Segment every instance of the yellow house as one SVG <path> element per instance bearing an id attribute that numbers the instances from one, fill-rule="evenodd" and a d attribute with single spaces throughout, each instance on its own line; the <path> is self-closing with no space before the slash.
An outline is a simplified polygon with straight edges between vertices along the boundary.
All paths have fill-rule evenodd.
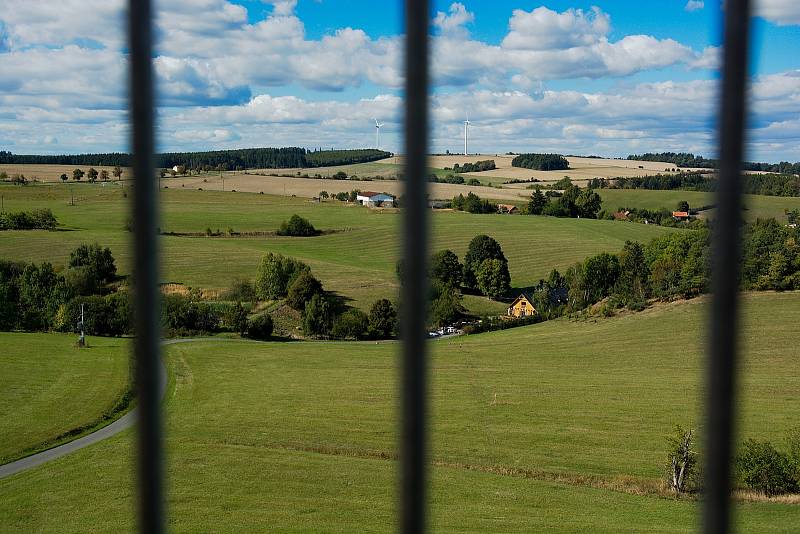
<path id="1" fill-rule="evenodd" d="M 535 315 L 537 313 L 532 303 L 532 299 L 528 295 L 520 294 L 513 302 L 507 311 L 508 316 L 517 317 L 517 318 Z"/>

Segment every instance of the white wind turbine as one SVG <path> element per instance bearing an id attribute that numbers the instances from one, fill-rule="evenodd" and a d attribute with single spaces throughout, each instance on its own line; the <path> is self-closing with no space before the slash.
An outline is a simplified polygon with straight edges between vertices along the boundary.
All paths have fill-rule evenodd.
<path id="1" fill-rule="evenodd" d="M 376 150 L 380 148 L 379 140 L 379 136 L 380 128 L 385 125 L 383 124 L 385 123 L 379 123 L 376 118 L 375 120 L 376 134 L 376 142 L 375 144 Z"/>
<path id="2" fill-rule="evenodd" d="M 470 124 L 470 122 L 467 114 L 466 119 L 463 123 L 464 123 L 464 156 L 468 155 L 468 128 Z"/>

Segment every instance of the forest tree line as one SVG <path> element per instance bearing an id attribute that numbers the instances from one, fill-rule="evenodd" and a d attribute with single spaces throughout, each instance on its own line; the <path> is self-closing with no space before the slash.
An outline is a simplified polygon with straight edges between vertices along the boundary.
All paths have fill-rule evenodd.
<path id="1" fill-rule="evenodd" d="M 589 181 L 589 186 L 596 189 L 611 188 L 634 189 L 669 190 L 679 190 L 712 192 L 716 191 L 718 180 L 716 176 L 701 172 L 682 172 L 674 175 L 660 174 L 649 176 L 607 178 L 594 178 Z M 741 179 L 742 193 L 785 197 L 800 196 L 800 176 L 788 174 L 744 174 Z"/>
<path id="2" fill-rule="evenodd" d="M 719 168 L 719 161 L 716 159 L 711 159 L 689 153 L 662 152 L 660 153 L 654 153 L 634 154 L 627 157 L 628 160 L 650 161 L 670 163 L 677 165 L 679 167 L 689 167 L 715 169 Z M 758 162 L 744 162 L 742 168 L 746 171 L 759 171 L 786 174 L 800 174 L 800 162 L 793 163 L 789 162 L 772 163 Z"/>
<path id="3" fill-rule="evenodd" d="M 192 152 L 174 152 L 157 154 L 155 158 L 155 167 L 166 168 L 182 166 L 188 169 L 198 169 L 208 167 L 215 169 L 223 168 L 224 170 L 262 168 L 293 168 L 330 166 L 368 162 L 389 157 L 391 153 L 379 150 L 371 149 L 312 151 L 296 147 L 286 148 L 257 148 Z M 124 153 L 81 154 L 71 155 L 17 155 L 7 151 L 0 151 L 0 164 L 52 164 L 86 166 L 131 166 L 131 155 Z"/>

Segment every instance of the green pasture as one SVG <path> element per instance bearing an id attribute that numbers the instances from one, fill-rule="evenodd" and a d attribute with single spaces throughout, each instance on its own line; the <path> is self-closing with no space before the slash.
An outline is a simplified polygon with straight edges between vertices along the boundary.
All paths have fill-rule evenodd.
<path id="1" fill-rule="evenodd" d="M 506 331 L 430 342 L 431 524 L 435 532 L 696 532 L 699 522 L 696 502 L 636 493 L 636 488 L 658 487 L 663 471 L 667 436 L 674 424 L 699 425 L 706 307 L 704 299 L 658 306 L 640 313 L 590 321 L 558 320 Z M 264 343 L 231 341 L 186 343 L 169 347 L 166 356 L 173 386 L 165 399 L 169 529 L 176 532 L 387 532 L 396 530 L 398 343 Z M 129 531 L 134 528 L 132 432 L 126 433 L 30 471 L 0 481 L 0 530 L 50 532 Z M 800 320 L 799 293 L 746 295 L 742 331 L 744 353 L 739 402 L 739 438 L 768 439 L 780 446 L 787 429 L 797 424 L 796 399 L 800 386 L 795 326 Z M 791 532 L 800 521 L 800 506 L 770 502 L 734 506 L 740 532 Z"/>
<path id="2" fill-rule="evenodd" d="M 308 218 L 317 228 L 336 232 L 312 238 L 268 237 L 161 237 L 163 257 L 162 280 L 211 289 L 226 289 L 235 278 L 253 279 L 262 254 L 272 250 L 306 261 L 328 289 L 335 291 L 364 309 L 379 297 L 394 297 L 398 288 L 394 267 L 401 247 L 399 226 L 402 214 L 395 210 L 372 210 L 331 200 L 320 203 L 298 198 L 242 193 L 170 189 L 161 191 L 162 210 L 161 231 L 182 233 L 211 231 L 273 231 L 294 213 Z M 499 240 L 509 261 L 513 286 L 522 287 L 535 283 L 553 268 L 562 269 L 595 253 L 620 250 L 627 239 L 645 242 L 674 229 L 601 221 L 501 215 L 482 215 L 445 211 L 432 211 L 433 249 L 451 248 L 462 258 L 469 242 L 476 234 L 486 233 Z M 0 188 L 7 210 L 50 207 L 62 225 L 58 231 L 8 231 L 0 233 L 0 258 L 31 261 L 47 260 L 61 266 L 71 250 L 82 243 L 96 241 L 112 249 L 121 273 L 130 272 L 130 233 L 125 229 L 130 197 L 124 199 L 121 185 L 58 184 Z M 76 198 L 75 205 L 70 205 L 71 195 Z"/>
<path id="3" fill-rule="evenodd" d="M 128 388 L 129 370 L 128 342 L 121 339 L 91 338 L 89 347 L 81 350 L 75 347 L 76 335 L 1 333 L 0 338 L 0 411 L 0 463 L 5 463 L 21 456 L 59 444 L 56 438 L 70 431 L 103 423 L 103 415 L 110 413 Z"/>

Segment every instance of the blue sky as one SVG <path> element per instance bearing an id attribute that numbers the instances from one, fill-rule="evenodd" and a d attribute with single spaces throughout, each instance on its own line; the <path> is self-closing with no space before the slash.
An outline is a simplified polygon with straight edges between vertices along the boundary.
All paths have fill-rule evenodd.
<path id="1" fill-rule="evenodd" d="M 637 152 L 671 150 L 713 155 L 715 143 L 713 128 L 718 75 L 721 0 L 608 1 L 604 2 L 479 0 L 433 3 L 431 13 L 433 89 L 431 151 L 458 150 L 461 145 L 461 120 L 470 113 L 472 148 L 479 152 L 540 151 L 621 156 Z M 155 60 L 159 99 L 158 146 L 164 150 L 199 150 L 254 146 L 361 147 L 374 145 L 374 118 L 385 122 L 380 148 L 401 152 L 402 10 L 401 3 L 349 0 L 156 0 L 158 41 Z M 127 150 L 128 125 L 125 110 L 125 50 L 122 0 L 3 0 L 0 16 L 0 149 L 20 153 L 64 153 Z M 757 0 L 753 23 L 752 100 L 748 158 L 769 161 L 800 160 L 800 65 L 795 52 L 800 42 L 800 3 L 793 0 Z"/>

